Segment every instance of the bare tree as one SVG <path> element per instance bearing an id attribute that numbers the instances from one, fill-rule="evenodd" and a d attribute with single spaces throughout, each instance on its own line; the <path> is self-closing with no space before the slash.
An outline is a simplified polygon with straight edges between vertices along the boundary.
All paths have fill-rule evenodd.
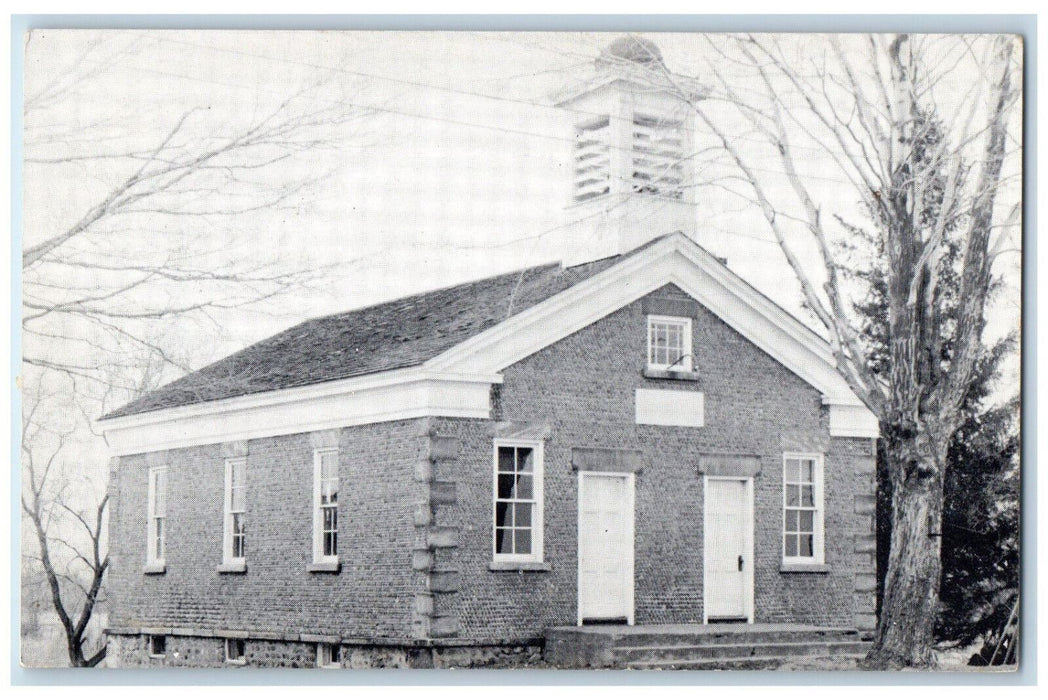
<path id="1" fill-rule="evenodd" d="M 984 352 L 983 330 L 995 256 L 1017 221 L 1017 142 L 1008 130 L 1016 128 L 1021 62 L 1013 37 L 900 36 L 808 37 L 804 41 L 753 35 L 709 38 L 711 93 L 698 102 L 659 61 L 652 61 L 651 81 L 691 102 L 700 124 L 713 136 L 764 219 L 801 286 L 805 305 L 827 331 L 838 368 L 853 390 L 879 418 L 893 492 L 891 549 L 879 627 L 868 662 L 875 668 L 930 664 L 940 580 L 940 545 L 946 451 L 964 415 L 960 408 Z M 862 216 L 876 233 L 887 271 L 889 373 L 884 382 L 871 369 L 871 348 L 855 317 L 856 293 L 843 277 L 848 265 L 839 243 L 847 232 L 839 205 L 852 220 Z M 956 274 L 957 320 L 949 322 L 940 314 L 945 294 L 942 276 Z M 959 269 L 946 271 L 947 231 L 960 232 Z M 829 172 L 841 180 L 829 196 L 818 186 Z M 806 246 L 816 251 L 816 267 L 797 251 Z M 753 139 L 738 139 L 739 124 L 752 131 Z M 804 172 L 811 159 L 825 168 L 818 173 Z"/>
<path id="2" fill-rule="evenodd" d="M 290 260 L 274 242 L 273 221 L 292 216 L 333 173 L 319 164 L 318 154 L 344 145 L 362 130 L 353 128 L 370 113 L 344 97 L 339 82 L 323 75 L 279 98 L 264 96 L 246 117 L 238 113 L 236 102 L 215 110 L 212 104 L 188 105 L 176 90 L 153 134 L 129 135 L 109 116 L 93 121 L 78 116 L 78 97 L 111 59 L 101 39 L 87 45 L 68 72 L 61 71 L 25 96 L 26 178 L 54 195 L 82 204 L 84 208 L 42 221 L 22 252 L 25 363 L 63 373 L 103 391 L 111 374 L 105 365 L 129 351 L 147 349 L 181 372 L 189 368 L 176 364 L 168 348 L 155 342 L 159 321 L 167 327 L 182 318 L 211 323 L 225 310 L 261 304 L 316 280 L 323 271 L 305 261 Z M 121 48 L 134 58 L 135 44 Z M 133 111 L 137 105 L 123 103 L 121 109 Z"/>
<path id="3" fill-rule="evenodd" d="M 294 233 L 293 221 L 323 188 L 337 166 L 325 166 L 324 154 L 364 140 L 363 122 L 372 113 L 351 100 L 336 68 L 268 90 L 209 81 L 207 75 L 152 78 L 164 84 L 159 104 L 136 103 L 133 89 L 113 98 L 112 108 L 99 111 L 97 95 L 149 66 L 142 53 L 166 40 L 157 33 L 103 34 L 82 42 L 82 34 L 60 40 L 38 31 L 26 34 L 27 76 L 24 141 L 28 207 L 23 258 L 23 385 L 33 404 L 24 410 L 22 511 L 35 533 L 34 565 L 41 567 L 50 588 L 52 604 L 65 630 L 72 665 L 97 665 L 106 652 L 84 650 L 85 632 L 96 606 L 108 562 L 103 539 L 107 500 L 97 486 L 76 478 L 88 470 L 93 418 L 207 359 L 205 352 L 185 342 L 185 330 L 199 326 L 220 332 L 229 309 L 263 310 L 276 298 L 309 288 L 332 269 L 307 258 L 293 259 L 279 243 L 280 229 Z M 248 99 L 230 99 L 231 90 L 246 88 Z M 80 50 L 63 52 L 70 42 Z"/>
<path id="4" fill-rule="evenodd" d="M 46 411 L 46 395 L 35 390 L 23 416 L 22 459 L 24 473 L 21 509 L 31 526 L 36 543 L 36 552 L 27 556 L 40 566 L 50 597 L 50 602 L 63 628 L 70 665 L 75 667 L 96 666 L 105 658 L 105 644 L 95 650 L 87 649 L 86 633 L 98 603 L 102 584 L 109 562 L 104 532 L 108 502 L 107 495 L 85 510 L 74 505 L 81 499 L 72 490 L 73 483 L 59 467 L 67 440 L 73 432 L 69 427 L 56 428 L 55 421 L 43 418 L 38 412 Z"/>

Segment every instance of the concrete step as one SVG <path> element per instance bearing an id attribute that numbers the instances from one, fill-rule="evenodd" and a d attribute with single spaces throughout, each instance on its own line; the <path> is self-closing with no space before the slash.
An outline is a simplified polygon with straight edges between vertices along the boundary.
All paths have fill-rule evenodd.
<path id="1" fill-rule="evenodd" d="M 741 643 L 764 644 L 780 642 L 837 642 L 864 641 L 865 635 L 854 629 L 828 628 L 811 628 L 760 630 L 750 630 L 742 626 L 731 631 L 701 632 L 649 632 L 639 628 L 634 632 L 629 631 L 610 635 L 610 642 L 615 646 L 641 646 L 708 645 Z"/>
<path id="2" fill-rule="evenodd" d="M 692 644 L 617 647 L 612 649 L 612 659 L 613 663 L 695 661 L 709 659 L 733 659 L 796 657 L 855 655 L 864 655 L 870 647 L 870 643 L 859 641 L 801 641 L 797 642 Z"/>
<path id="3" fill-rule="evenodd" d="M 714 667 L 741 667 L 745 668 L 777 665 L 782 659 L 827 657 L 836 654 L 863 656 L 872 640 L 872 631 L 807 625 L 779 624 L 738 625 L 720 623 L 708 625 L 691 624 L 630 626 L 622 625 L 601 627 L 593 626 L 552 628 L 546 632 L 544 656 L 549 663 L 564 668 L 620 668 L 635 664 L 656 666 L 690 664 L 703 668 L 712 663 Z"/>
<path id="4" fill-rule="evenodd" d="M 698 671 L 709 670 L 774 670 L 798 657 L 766 656 L 754 656 L 754 657 L 730 659 L 698 659 L 682 661 L 638 661 L 626 663 L 625 668 L 632 670 L 694 670 Z M 835 655 L 831 658 L 838 661 L 849 660 L 861 660 L 866 654 L 845 654 Z M 810 659 L 825 658 L 829 659 L 832 657 L 812 656 L 803 658 Z"/>

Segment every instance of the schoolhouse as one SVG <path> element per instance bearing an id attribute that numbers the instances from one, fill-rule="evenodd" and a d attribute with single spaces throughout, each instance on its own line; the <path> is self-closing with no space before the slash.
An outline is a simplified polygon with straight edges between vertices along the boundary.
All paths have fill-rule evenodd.
<path id="1" fill-rule="evenodd" d="M 876 419 L 839 375 L 828 343 L 700 246 L 687 165 L 695 126 L 685 99 L 702 99 L 703 86 L 680 80 L 673 91 L 653 89 L 649 76 L 662 60 L 654 44 L 629 37 L 606 48 L 591 77 L 557 95 L 575 142 L 562 261 L 306 321 L 142 397 L 99 420 L 114 456 L 110 473 L 110 665 L 366 667 L 471 665 L 530 660 L 585 640 L 551 630 L 706 628 L 864 630 L 874 627 L 874 488 Z"/>

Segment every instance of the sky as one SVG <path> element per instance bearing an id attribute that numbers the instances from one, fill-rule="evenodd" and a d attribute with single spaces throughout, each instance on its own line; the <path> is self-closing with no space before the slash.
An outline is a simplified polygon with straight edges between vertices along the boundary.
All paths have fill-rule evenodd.
<path id="1" fill-rule="evenodd" d="M 573 115 L 550 105 L 550 93 L 586 75 L 606 35 L 572 35 L 345 33 L 178 32 L 164 35 L 120 33 L 104 37 L 112 51 L 90 60 L 107 65 L 68 116 L 87 123 L 120 110 L 119 130 L 155 138 L 157 127 L 187 105 L 202 104 L 247 113 L 323 73 L 334 74 L 350 102 L 376 110 L 339 154 L 322 154 L 324 166 L 340 168 L 323 192 L 296 213 L 293 235 L 281 242 L 298 254 L 348 262 L 329 299 L 311 299 L 312 309 L 289 311 L 295 317 L 355 307 L 433 287 L 559 259 L 560 227 L 569 220 L 565 166 L 571 145 L 569 128 Z M 716 191 L 699 194 L 700 243 L 729 258 L 732 268 L 794 309 L 797 301 L 777 293 L 793 283 L 778 251 L 754 212 L 740 221 L 738 206 L 717 201 Z M 56 220 L 69 220 L 98 195 L 83 183 L 83 171 L 69 174 L 80 181 L 70 197 L 68 184 L 50 179 L 38 189 L 27 172 L 26 243 L 46 235 Z M 62 65 L 54 50 L 76 52 L 86 38 L 70 33 L 45 33 L 31 49 L 27 69 Z M 229 330 L 229 350 L 247 338 L 267 336 L 274 328 L 252 318 L 241 328 Z M 659 37 L 670 67 L 698 44 L 687 37 Z"/>
<path id="2" fill-rule="evenodd" d="M 147 147 L 170 130 L 182 113 L 194 108 L 192 128 L 202 137 L 212 137 L 257 117 L 306 84 L 323 83 L 299 99 L 359 109 L 363 116 L 338 133 L 338 147 L 321 149 L 293 167 L 323 174 L 316 187 L 283 210 L 242 217 L 235 224 L 217 217 L 133 222 L 123 231 L 128 255 L 148 252 L 157 236 L 215 236 L 229 227 L 252 242 L 235 250 L 237 256 L 273 257 L 297 266 L 331 266 L 322 285 L 252 310 L 221 312 L 205 323 L 149 329 L 161 335 L 176 333 L 192 367 L 201 366 L 305 319 L 559 259 L 570 214 L 568 178 L 572 114 L 552 106 L 552 93 L 588 75 L 598 51 L 617 35 L 582 34 L 346 32 L 136 32 L 41 31 L 32 33 L 26 52 L 26 95 L 34 95 L 75 76 L 28 124 L 40 130 L 27 133 L 27 155 L 46 158 Z M 695 240 L 727 260 L 730 268 L 788 310 L 805 319 L 799 288 L 758 209 L 716 185 L 697 189 Z M 119 172 L 98 161 L 72 161 L 56 167 L 25 166 L 24 241 L 28 246 L 68 226 L 109 187 Z M 797 143 L 799 169 L 828 207 L 861 224 L 846 184 L 816 147 Z M 670 69 L 712 83 L 715 77 L 702 73 L 709 48 L 699 35 L 653 34 Z M 989 314 L 994 335 L 1018 327 L 1018 254 L 999 259 L 1008 283 Z M 789 194 L 779 166 L 769 159 L 765 173 L 772 193 Z M 958 68 L 943 85 L 944 94 L 961 94 L 973 76 Z M 798 254 L 815 268 L 816 249 L 798 234 Z M 738 125 L 742 148 L 759 149 L 755 135 Z M 1017 389 L 1017 362 L 1011 362 L 1005 383 Z M 276 168 L 259 177 L 277 182 L 287 173 Z M 799 62 L 806 57 L 804 42 L 790 45 Z M 94 440 L 91 450 L 104 465 L 104 445 Z M 729 60 L 721 68 L 729 79 L 737 77 Z M 696 159 L 714 172 L 723 174 L 723 166 Z M 738 90 L 755 89 L 740 80 Z"/>

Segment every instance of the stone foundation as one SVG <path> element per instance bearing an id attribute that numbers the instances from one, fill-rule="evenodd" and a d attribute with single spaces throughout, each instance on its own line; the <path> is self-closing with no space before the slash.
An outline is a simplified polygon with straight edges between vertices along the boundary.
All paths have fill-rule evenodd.
<path id="1" fill-rule="evenodd" d="M 224 667 L 317 668 L 318 643 L 298 640 L 258 639 L 240 634 L 230 636 L 244 639 L 245 662 L 241 665 L 225 662 L 225 637 L 175 634 L 165 634 L 166 651 L 162 657 L 150 655 L 150 633 L 132 634 L 109 633 L 108 638 L 107 666 L 116 668 L 167 667 L 206 668 Z M 416 643 L 394 644 L 340 643 L 341 668 L 353 669 L 400 668 L 414 669 L 504 667 L 529 665 L 542 661 L 542 641 L 534 640 L 526 643 L 512 644 L 491 644 L 466 642 L 427 644 Z"/>

